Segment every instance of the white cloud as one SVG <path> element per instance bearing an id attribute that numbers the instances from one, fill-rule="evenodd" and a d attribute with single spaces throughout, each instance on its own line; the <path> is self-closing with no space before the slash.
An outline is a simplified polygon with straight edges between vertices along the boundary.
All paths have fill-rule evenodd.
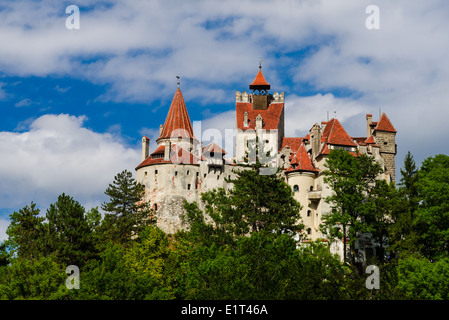
<path id="1" fill-rule="evenodd" d="M 0 164 L 0 200 L 3 208 L 20 208 L 34 201 L 42 208 L 46 208 L 48 204 L 56 201 L 58 195 L 64 192 L 72 196 L 81 203 L 100 204 L 105 198 L 104 192 L 117 173 L 125 169 L 134 172 L 134 168 L 140 159 L 139 151 L 124 145 L 120 138 L 108 133 L 97 133 L 82 126 L 87 119 L 83 116 L 76 117 L 64 114 L 58 115 L 44 115 L 33 121 L 30 126 L 29 130 L 21 133 L 13 132 L 0 132 L 0 153 L 2 157 Z"/>
<path id="2" fill-rule="evenodd" d="M 25 107 L 29 106 L 34 103 L 33 102 L 31 99 L 27 98 L 23 99 L 14 104 L 14 106 L 19 108 L 21 107 Z"/>
<path id="3" fill-rule="evenodd" d="M 0 243 L 7 239 L 8 237 L 6 233 L 6 230 L 9 225 L 9 220 L 1 218 L 0 219 Z"/>
<path id="4" fill-rule="evenodd" d="M 446 120 L 448 116 L 449 61 L 446 57 L 449 47 L 448 1 L 438 0 L 413 2 L 377 0 L 375 4 L 380 8 L 380 30 L 369 30 L 365 28 L 366 8 L 372 1 L 334 0 L 236 1 L 196 1 L 194 5 L 187 1 L 114 0 L 105 5 L 92 6 L 89 0 L 76 1 L 81 10 L 81 30 L 66 30 L 65 25 L 66 14 L 62 2 L 55 0 L 39 1 L 23 0 L 7 2 L 0 14 L 0 43 L 9 43 L 0 50 L 0 70 L 9 75 L 28 76 L 67 75 L 106 85 L 111 89 L 100 98 L 105 100 L 150 102 L 161 97 L 172 97 L 176 74 L 181 75 L 183 92 L 197 101 L 209 104 L 228 100 L 226 85 L 251 81 L 260 55 L 264 61 L 264 73 L 274 90 L 286 92 L 286 127 L 288 135 L 302 135 L 315 123 L 326 119 L 326 111 L 332 118 L 334 110 L 349 133 L 354 135 L 363 134 L 365 112 L 377 115 L 378 110 L 386 111 L 398 131 L 398 151 L 413 149 L 420 161 L 427 155 L 449 151 L 446 140 L 435 142 L 435 131 L 441 137 L 449 134 Z M 233 124 L 234 118 L 228 114 L 223 123 L 214 115 L 205 121 L 219 128 Z M 303 87 L 322 92 L 308 97 L 301 97 Z M 341 97 L 336 92 L 339 88 L 351 92 Z M 0 99 L 6 95 L 0 82 Z M 83 12 L 83 5 L 94 9 Z"/>

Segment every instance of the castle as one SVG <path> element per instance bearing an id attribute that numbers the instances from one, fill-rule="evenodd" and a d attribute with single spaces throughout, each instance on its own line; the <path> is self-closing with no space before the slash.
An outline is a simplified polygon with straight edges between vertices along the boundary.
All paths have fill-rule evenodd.
<path id="1" fill-rule="evenodd" d="M 227 152 L 214 142 L 205 146 L 194 136 L 192 125 L 179 84 L 174 96 L 164 124 L 160 126 L 156 150 L 149 154 L 149 137 L 142 137 L 142 161 L 136 168 L 136 180 L 145 186 L 145 200 L 150 202 L 157 213 L 157 223 L 166 233 L 173 233 L 188 226 L 182 218 L 183 200 L 200 202 L 202 193 L 217 187 L 231 188 L 224 178 L 235 178 L 234 170 L 244 169 L 243 162 L 251 152 L 251 144 L 257 140 L 265 152 L 270 151 L 269 155 L 264 163 L 269 163 L 273 168 L 282 167 L 286 183 L 292 187 L 294 198 L 303 206 L 300 213 L 308 241 L 322 238 L 319 228 L 323 214 L 330 211 L 330 206 L 324 200 L 332 191 L 328 185 L 324 183 L 322 174 L 327 155 L 334 149 L 343 149 L 355 154 L 359 153 L 371 155 L 386 170 L 380 178 L 389 181 L 395 181 L 396 131 L 386 114 L 382 114 L 376 123 L 370 113 L 366 115 L 366 137 L 352 137 L 345 130 L 337 118 L 313 124 L 308 134 L 304 137 L 284 137 L 285 93 L 269 93 L 270 85 L 266 80 L 259 65 L 259 70 L 254 80 L 249 86 L 251 93 L 237 91 L 235 108 L 236 112 L 236 121 L 234 151 L 233 159 L 226 159 Z M 341 246 L 333 251 L 342 251 Z"/>

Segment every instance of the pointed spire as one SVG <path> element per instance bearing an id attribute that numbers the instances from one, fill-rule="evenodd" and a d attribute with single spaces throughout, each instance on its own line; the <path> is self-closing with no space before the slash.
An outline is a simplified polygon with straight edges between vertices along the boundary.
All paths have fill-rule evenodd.
<path id="1" fill-rule="evenodd" d="M 375 129 L 375 130 L 380 131 L 392 132 L 396 133 L 397 132 L 388 118 L 385 113 L 382 113 L 382 114 L 379 120 Z"/>
<path id="2" fill-rule="evenodd" d="M 260 57 L 259 66 L 259 70 L 254 80 L 250 85 L 250 89 L 253 90 L 269 90 L 270 88 L 270 84 L 266 81 L 264 76 L 261 70 L 262 66 L 262 60 Z"/>
<path id="3" fill-rule="evenodd" d="M 181 90 L 180 91 L 179 86 L 176 91 L 169 110 L 166 119 L 159 137 L 157 140 L 173 137 L 178 137 L 195 139 L 192 126 L 183 97 Z M 179 85 L 179 76 L 178 78 L 178 87 Z"/>

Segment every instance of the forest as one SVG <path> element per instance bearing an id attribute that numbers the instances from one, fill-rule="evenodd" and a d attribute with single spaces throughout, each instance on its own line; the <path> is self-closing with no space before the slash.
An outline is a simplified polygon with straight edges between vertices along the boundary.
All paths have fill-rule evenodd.
<path id="1" fill-rule="evenodd" d="M 425 159 L 418 169 L 410 151 L 406 156 L 400 170 L 401 175 L 396 184 L 376 179 L 383 169 L 369 156 L 354 157 L 343 150 L 333 150 L 328 157 L 324 180 L 335 187 L 333 195 L 325 199 L 332 209 L 323 219 L 321 230 L 330 241 L 312 241 L 299 246 L 293 236 L 298 231 L 303 238 L 307 238 L 299 213 L 301 206 L 293 197 L 293 191 L 280 175 L 259 175 L 261 165 L 257 163 L 249 169 L 237 173 L 231 191 L 220 188 L 203 193 L 202 199 L 203 211 L 197 203 L 185 203 L 185 219 L 190 223 L 190 229 L 167 235 L 156 226 L 157 213 L 141 200 L 145 188 L 133 179 L 132 173 L 126 170 L 118 173 L 105 191 L 109 199 L 99 207 L 87 210 L 69 194 L 61 193 L 44 213 L 33 202 L 10 215 L 10 224 L 7 229 L 8 239 L 0 244 L 0 299 L 91 300 L 391 300 L 444 300 L 449 298 L 449 156 L 441 154 Z M 353 257 L 358 236 L 367 232 L 380 244 L 379 254 L 365 263 L 379 267 L 379 288 L 367 287 L 368 274 L 358 268 Z M 346 239 L 344 259 L 330 253 L 329 246 L 333 239 Z M 79 271 L 76 279 L 67 272 L 68 266 L 75 266 Z"/>

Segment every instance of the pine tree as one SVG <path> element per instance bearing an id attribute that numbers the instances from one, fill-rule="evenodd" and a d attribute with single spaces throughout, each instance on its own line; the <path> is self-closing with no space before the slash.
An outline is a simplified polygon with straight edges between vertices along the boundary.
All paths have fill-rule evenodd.
<path id="1" fill-rule="evenodd" d="M 154 211 L 149 208 L 149 204 L 143 201 L 145 191 L 144 186 L 133 179 L 131 172 L 125 170 L 115 176 L 112 185 L 111 183 L 104 193 L 109 196 L 110 200 L 102 204 L 102 209 L 106 211 L 103 226 L 104 232 L 109 235 L 110 239 L 115 242 L 122 244 L 126 244 L 146 226 L 155 222 Z"/>
<path id="2" fill-rule="evenodd" d="M 236 172 L 236 179 L 226 179 L 227 183 L 232 183 L 233 187 L 229 190 L 219 188 L 203 193 L 202 198 L 206 214 L 211 217 L 214 223 L 214 230 L 209 225 L 204 223 L 202 214 L 196 205 L 185 205 L 190 222 L 196 222 L 194 229 L 226 239 L 229 235 L 234 238 L 256 232 L 264 231 L 279 235 L 283 233 L 292 233 L 303 230 L 303 225 L 300 219 L 300 210 L 301 206 L 293 197 L 293 192 L 291 188 L 278 174 L 270 175 L 259 174 L 263 166 L 257 162 L 246 169 Z"/>
<path id="3" fill-rule="evenodd" d="M 27 259 L 33 259 L 43 254 L 43 231 L 42 223 L 45 218 L 39 216 L 40 211 L 32 201 L 30 206 L 26 206 L 18 211 L 10 215 L 10 223 L 6 231 L 8 238 L 4 245 L 10 249 L 12 254 L 17 254 L 17 257 Z"/>
<path id="4" fill-rule="evenodd" d="M 48 253 L 53 255 L 57 258 L 59 262 L 68 265 L 72 264 L 79 266 L 83 265 L 87 260 L 95 255 L 95 251 L 92 234 L 87 221 L 84 207 L 70 196 L 63 193 L 53 205 L 52 203 L 46 213 L 47 225 L 46 223 L 47 233 L 45 240 Z"/>
<path id="5" fill-rule="evenodd" d="M 391 226 L 389 231 L 392 249 L 403 255 L 419 252 L 419 248 L 416 230 L 414 223 L 419 203 L 418 184 L 419 181 L 418 170 L 412 155 L 409 150 L 404 160 L 404 164 L 400 171 L 402 176 L 399 185 L 397 203 L 397 208 L 393 216 L 394 223 Z"/>
<path id="6" fill-rule="evenodd" d="M 373 188 L 368 192 L 368 196 L 364 205 L 363 213 L 364 221 L 367 225 L 367 232 L 370 232 L 373 237 L 379 244 L 379 253 L 378 257 L 381 263 L 384 261 L 384 248 L 389 242 L 389 232 L 393 223 L 393 218 L 398 209 L 397 202 L 398 204 L 398 193 L 393 182 L 388 183 L 384 180 L 377 180 Z"/>

